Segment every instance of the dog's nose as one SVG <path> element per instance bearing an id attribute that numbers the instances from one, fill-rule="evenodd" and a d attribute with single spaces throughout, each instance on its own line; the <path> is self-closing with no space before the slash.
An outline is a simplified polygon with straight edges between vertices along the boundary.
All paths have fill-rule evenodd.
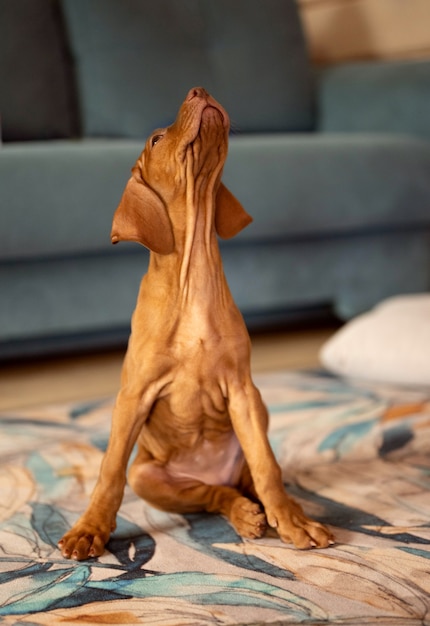
<path id="1" fill-rule="evenodd" d="M 207 91 L 202 87 L 195 87 L 190 90 L 187 95 L 186 100 L 190 101 L 195 98 L 205 98 L 209 97 L 209 95 Z"/>

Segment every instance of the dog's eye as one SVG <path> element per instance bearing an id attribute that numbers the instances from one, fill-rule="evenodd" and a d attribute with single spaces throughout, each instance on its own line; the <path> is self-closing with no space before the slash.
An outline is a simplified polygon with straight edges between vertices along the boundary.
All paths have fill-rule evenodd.
<path id="1" fill-rule="evenodd" d="M 151 140 L 151 147 L 154 147 L 159 140 L 162 139 L 163 135 L 159 134 L 155 135 L 154 135 Z"/>

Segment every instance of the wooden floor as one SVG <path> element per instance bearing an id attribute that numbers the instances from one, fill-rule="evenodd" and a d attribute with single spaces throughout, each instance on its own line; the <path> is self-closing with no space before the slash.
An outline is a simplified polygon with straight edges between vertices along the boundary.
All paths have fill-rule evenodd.
<path id="1" fill-rule="evenodd" d="M 79 400 L 86 400 L 115 395 L 118 389 L 123 350 L 106 353 L 51 359 L 35 362 L 4 365 L 0 365 L 0 411 Z M 323 342 L 336 330 L 331 326 L 326 327 L 266 334 L 256 334 L 251 337 L 253 346 L 252 367 L 254 372 L 259 372 L 287 368 L 293 369 L 318 366 L 318 352 Z"/>

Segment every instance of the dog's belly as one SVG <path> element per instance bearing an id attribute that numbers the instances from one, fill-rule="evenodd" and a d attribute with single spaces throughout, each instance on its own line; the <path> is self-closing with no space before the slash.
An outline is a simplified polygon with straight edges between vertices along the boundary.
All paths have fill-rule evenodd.
<path id="1" fill-rule="evenodd" d="M 211 485 L 222 485 L 235 486 L 238 482 L 243 468 L 244 458 L 239 442 L 234 432 L 230 431 L 213 440 L 204 439 L 195 447 L 178 454 L 166 464 L 166 469 L 173 481 L 196 480 Z"/>

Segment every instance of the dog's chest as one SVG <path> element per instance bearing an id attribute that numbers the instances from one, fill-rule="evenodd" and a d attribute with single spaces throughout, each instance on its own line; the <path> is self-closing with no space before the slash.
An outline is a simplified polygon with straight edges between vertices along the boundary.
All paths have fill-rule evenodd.
<path id="1" fill-rule="evenodd" d="M 175 365 L 172 370 L 171 381 L 168 387 L 168 400 L 172 414 L 185 421 L 207 418 L 223 424 L 229 421 L 227 400 L 225 396 L 226 380 L 238 374 L 237 364 L 235 360 L 241 352 L 241 346 L 238 346 L 236 340 L 232 341 L 212 329 L 211 333 L 191 333 L 177 334 L 171 352 Z"/>
<path id="2" fill-rule="evenodd" d="M 155 403 L 142 432 L 144 446 L 152 450 L 155 455 L 165 462 L 173 463 L 173 473 L 190 477 L 194 471 L 207 475 L 206 480 L 212 484 L 217 484 L 221 473 L 226 484 L 232 480 L 233 468 L 229 463 L 232 457 L 237 458 L 237 445 L 228 410 L 227 402 L 216 379 L 211 378 L 204 381 L 204 377 L 191 376 L 188 367 L 178 369 L 172 381 L 167 387 L 162 397 Z"/>
<path id="3" fill-rule="evenodd" d="M 184 367 L 178 369 L 174 378 L 169 388 L 169 392 L 166 398 L 172 415 L 176 417 L 183 423 L 195 420 L 199 422 L 208 418 L 217 422 L 223 422 L 227 415 L 227 405 L 214 372 L 210 372 L 203 368 L 196 373 L 195 371 L 190 369 L 189 364 L 184 363 Z"/>

